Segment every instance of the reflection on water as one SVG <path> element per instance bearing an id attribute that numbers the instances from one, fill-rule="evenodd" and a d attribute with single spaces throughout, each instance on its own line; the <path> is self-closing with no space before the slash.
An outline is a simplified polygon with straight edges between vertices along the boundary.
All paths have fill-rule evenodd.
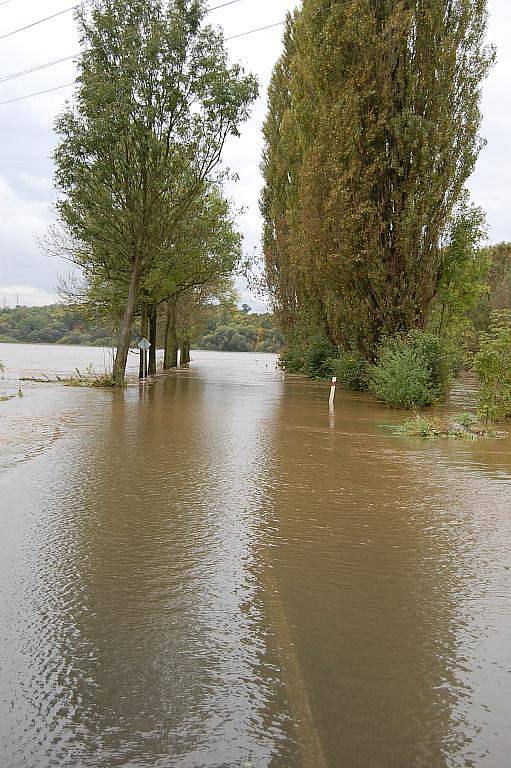
<path id="1" fill-rule="evenodd" d="M 272 356 L 196 353 L 193 368 L 117 393 L 44 385 L 29 387 L 23 399 L 2 404 L 0 455 L 0 761 L 2 768 L 146 766 L 186 768 L 251 765 L 255 768 L 460 768 L 464 766 L 503 768 L 509 759 L 511 705 L 511 620 L 509 610 L 511 578 L 511 440 L 469 443 L 421 441 L 392 437 L 379 425 L 399 418 L 362 397 L 339 393 L 335 414 L 328 414 L 328 386 L 277 373 Z M 54 367 L 65 371 L 67 350 L 59 347 Z"/>

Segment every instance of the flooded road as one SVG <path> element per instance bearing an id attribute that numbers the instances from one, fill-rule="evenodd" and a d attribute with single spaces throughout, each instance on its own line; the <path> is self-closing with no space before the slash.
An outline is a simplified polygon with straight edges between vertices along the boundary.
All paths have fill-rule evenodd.
<path id="1" fill-rule="evenodd" d="M 280 374 L 271 355 L 195 352 L 192 367 L 120 393 L 47 384 L 25 384 L 24 396 L 0 404 L 0 768 L 143 768 L 507 768 L 511 755 L 511 441 L 426 441 L 392 436 L 382 425 L 399 422 L 404 415 L 384 410 L 368 397 L 339 392 L 334 415 L 328 411 L 328 385 Z M 96 349 L 0 346 L 0 358 L 8 365 L 3 389 L 17 390 L 17 373 L 69 372 L 92 361 L 100 370 L 106 354 Z M 461 386 L 454 396 L 464 410 L 471 395 Z"/>

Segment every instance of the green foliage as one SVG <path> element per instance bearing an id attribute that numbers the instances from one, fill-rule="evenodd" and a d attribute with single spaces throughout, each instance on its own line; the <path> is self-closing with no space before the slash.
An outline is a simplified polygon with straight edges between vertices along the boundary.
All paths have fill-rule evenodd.
<path id="1" fill-rule="evenodd" d="M 484 224 L 485 217 L 481 210 L 470 205 L 465 198 L 459 205 L 451 221 L 449 233 L 442 251 L 439 286 L 428 321 L 428 329 L 442 338 L 445 347 L 449 349 L 456 368 L 461 369 L 467 364 L 469 353 L 473 347 L 475 333 L 473 317 L 476 308 L 487 296 L 489 292 L 488 282 L 491 263 L 487 250 L 479 247 L 479 243 L 485 233 Z"/>
<path id="2" fill-rule="evenodd" d="M 249 305 L 243 305 L 240 311 L 236 306 L 220 306 L 209 307 L 207 315 L 207 325 L 203 334 L 196 342 L 194 346 L 201 349 L 216 351 L 259 352 L 279 353 L 282 348 L 283 344 L 283 337 L 277 329 L 271 315 L 251 313 Z"/>
<path id="3" fill-rule="evenodd" d="M 487 280 L 487 290 L 478 296 L 477 305 L 469 313 L 469 318 L 477 332 L 486 331 L 490 325 L 492 312 L 511 307 L 511 243 L 504 242 L 481 249 L 481 256 L 489 265 L 489 272 Z"/>
<path id="4" fill-rule="evenodd" d="M 235 327 L 221 326 L 213 332 L 208 334 L 199 342 L 199 346 L 208 350 L 243 352 L 254 351 L 254 333 L 240 333 Z"/>
<path id="5" fill-rule="evenodd" d="M 444 433 L 444 428 L 437 420 L 428 418 L 420 415 L 407 420 L 402 424 L 395 428 L 395 433 L 407 436 L 413 436 L 425 438 L 428 438 L 440 436 Z"/>
<path id="6" fill-rule="evenodd" d="M 63 344 L 112 347 L 114 343 L 113 334 L 89 315 L 88 311 L 80 307 L 53 305 L 44 307 L 18 307 L 11 309 L 0 310 L 0 332 L 13 343 L 26 343 Z M 283 337 L 276 327 L 273 317 L 268 314 L 258 314 L 247 311 L 246 304 L 240 311 L 233 302 L 217 305 L 210 304 L 202 308 L 204 316 L 195 347 L 205 350 L 279 353 L 283 345 Z M 181 301 L 180 322 L 184 323 L 194 339 L 192 321 L 187 318 Z M 193 321 L 197 323 L 200 308 L 194 305 L 191 309 L 194 316 Z M 180 333 L 184 332 L 180 325 Z"/>
<path id="7" fill-rule="evenodd" d="M 384 339 L 379 347 L 377 361 L 371 371 L 370 388 L 379 400 L 395 408 L 410 408 L 433 405 L 447 393 L 450 382 L 450 363 L 439 337 L 418 331 L 412 331 L 407 334 Z"/>
<path id="8" fill-rule="evenodd" d="M 368 362 L 355 353 L 341 352 L 339 356 L 333 359 L 331 363 L 333 373 L 337 378 L 338 383 L 345 389 L 355 391 L 363 391 L 368 389 L 370 368 Z"/>
<path id="9" fill-rule="evenodd" d="M 456 414 L 453 420 L 460 424 L 464 427 L 470 429 L 474 427 L 478 424 L 479 419 L 476 415 L 470 412 L 463 412 L 465 413 Z"/>
<path id="10" fill-rule="evenodd" d="M 392 431 L 396 434 L 411 437 L 431 438 L 444 437 L 473 440 L 482 437 L 494 437 L 495 433 L 480 426 L 477 418 L 473 413 L 455 414 L 452 419 L 442 418 L 430 418 L 420 415 L 406 420 L 400 425 L 392 427 Z"/>
<path id="11" fill-rule="evenodd" d="M 262 214 L 264 223 L 263 245 L 267 281 L 277 315 L 287 336 L 297 333 L 305 336 L 311 327 L 322 327 L 339 347 L 358 351 L 363 358 L 373 359 L 379 338 L 424 326 L 441 279 L 445 240 L 459 219 L 459 207 L 465 200 L 464 185 L 472 172 L 483 141 L 479 138 L 481 84 L 493 60 L 493 51 L 485 46 L 486 0 L 459 0 L 446 6 L 445 0 L 390 2 L 304 0 L 301 10 L 288 19 L 284 37 L 284 51 L 275 68 L 268 94 L 268 110 L 264 130 Z M 456 259 L 469 230 L 459 228 L 449 255 Z M 469 211 L 470 227 L 477 228 L 477 214 Z M 464 299 L 461 282 L 456 301 Z"/>
<path id="12" fill-rule="evenodd" d="M 121 318 L 113 376 L 119 384 L 123 382 L 134 316 L 146 282 L 157 267 L 175 265 L 177 231 L 190 216 L 190 211 L 212 186 L 219 188 L 227 172 L 220 167 L 224 145 L 229 136 L 239 136 L 239 126 L 248 116 L 250 106 L 257 94 L 257 82 L 237 65 L 229 65 L 222 33 L 205 23 L 206 6 L 202 0 L 130 0 L 96 0 L 79 6 L 77 12 L 83 51 L 78 62 L 78 91 L 56 123 L 59 142 L 55 155 L 58 216 L 71 242 L 64 252 L 82 271 L 91 295 L 114 304 Z"/>
<path id="13" fill-rule="evenodd" d="M 0 310 L 0 338 L 13 343 L 21 342 L 25 343 L 86 345 L 91 346 L 113 346 L 113 328 L 108 329 L 96 319 L 90 316 L 83 308 L 72 306 L 65 306 L 51 305 L 42 307 L 22 307 L 8 308 Z"/>
<path id="14" fill-rule="evenodd" d="M 327 379 L 333 375 L 332 361 L 337 353 L 337 349 L 324 335 L 317 333 L 305 342 L 295 339 L 284 348 L 281 355 L 281 364 L 288 371 L 294 373 L 302 373 L 312 378 Z"/>
<path id="15" fill-rule="evenodd" d="M 488 331 L 481 332 L 479 339 L 479 351 L 474 355 L 473 364 L 473 369 L 476 373 L 481 384 L 478 401 L 480 415 L 488 422 L 511 417 L 511 313 L 509 309 L 492 312 L 490 326 Z"/>
<path id="16" fill-rule="evenodd" d="M 333 376 L 332 359 L 333 355 L 336 353 L 336 349 L 332 343 L 322 335 L 313 338 L 309 343 L 306 356 L 306 374 L 312 378 L 325 379 Z"/>
<path id="17" fill-rule="evenodd" d="M 306 373 L 306 353 L 303 345 L 295 339 L 289 339 L 280 353 L 280 366 L 290 373 Z"/>
<path id="18" fill-rule="evenodd" d="M 171 252 L 164 258 L 155 258 L 147 274 L 141 282 L 141 292 L 151 302 L 158 304 L 162 301 L 184 293 L 190 293 L 199 288 L 206 287 L 213 291 L 231 278 L 233 272 L 240 267 L 242 256 L 242 237 L 234 221 L 234 213 L 220 186 L 212 184 L 188 208 L 187 215 L 174 227 Z"/>
<path id="19" fill-rule="evenodd" d="M 490 267 L 490 261 L 485 250 L 478 247 L 481 240 L 485 234 L 485 216 L 481 209 L 471 205 L 464 198 L 452 217 L 447 243 L 442 252 L 439 284 L 435 300 L 440 309 L 437 333 L 443 336 L 450 323 L 457 318 L 464 317 L 475 307 L 480 299 L 487 291 L 487 280 Z"/>

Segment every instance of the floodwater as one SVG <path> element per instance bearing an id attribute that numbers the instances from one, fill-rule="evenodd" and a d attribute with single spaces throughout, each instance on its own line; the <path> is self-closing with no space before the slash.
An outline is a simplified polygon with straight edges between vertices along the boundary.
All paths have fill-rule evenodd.
<path id="1" fill-rule="evenodd" d="M 511 439 L 478 442 L 397 438 L 382 426 L 404 418 L 361 396 L 339 392 L 334 413 L 328 411 L 328 386 L 277 372 L 274 356 L 195 352 L 191 368 L 121 392 L 68 388 L 54 384 L 24 384 L 24 396 L 0 404 L 0 768 L 246 768 L 508 768 L 511 758 Z M 0 358 L 9 366 L 0 390 L 17 390 L 17 373 L 68 372 L 91 361 L 100 369 L 108 355 L 97 349 L 0 345 Z M 449 408 L 466 409 L 473 394 L 460 384 Z"/>

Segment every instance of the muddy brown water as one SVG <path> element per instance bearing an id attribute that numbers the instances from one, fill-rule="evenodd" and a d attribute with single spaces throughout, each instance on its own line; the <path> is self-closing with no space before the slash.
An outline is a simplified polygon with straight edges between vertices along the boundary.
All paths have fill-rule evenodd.
<path id="1" fill-rule="evenodd" d="M 511 759 L 511 439 L 478 442 L 395 438 L 382 425 L 403 419 L 365 397 L 339 392 L 334 415 L 328 412 L 328 386 L 277 372 L 273 355 L 194 353 L 193 367 L 121 393 L 41 384 L 24 384 L 24 396 L 0 404 L 0 768 L 168 768 L 463 768 L 508 768 Z M 8 365 L 0 391 L 17 390 L 17 373 L 66 372 L 92 361 L 100 369 L 108 355 L 96 349 L 0 345 L 0 358 Z M 465 409 L 474 398 L 470 386 L 459 384 L 449 409 Z"/>

